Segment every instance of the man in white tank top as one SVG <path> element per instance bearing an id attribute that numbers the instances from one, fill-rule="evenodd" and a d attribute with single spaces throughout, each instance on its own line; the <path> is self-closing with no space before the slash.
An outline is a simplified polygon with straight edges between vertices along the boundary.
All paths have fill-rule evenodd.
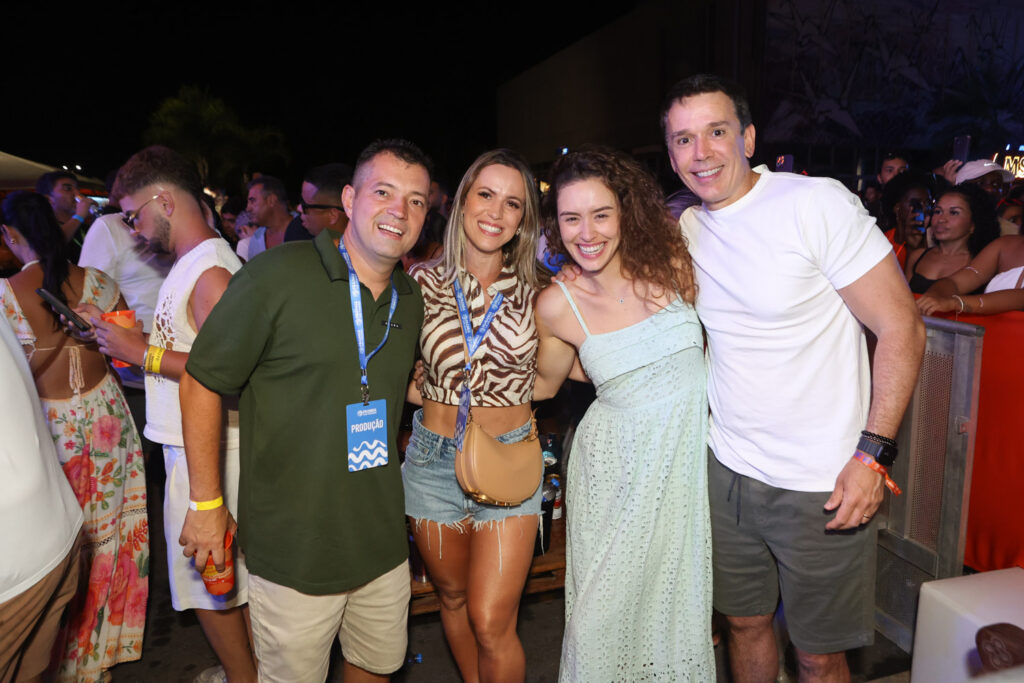
<path id="1" fill-rule="evenodd" d="M 235 513 L 237 502 L 238 466 L 238 431 L 237 410 L 228 410 L 221 440 L 221 468 L 224 473 L 224 491 L 211 500 L 191 500 L 178 391 L 179 382 L 195 337 L 241 263 L 226 241 L 212 227 L 212 217 L 201 199 L 202 185 L 193 163 L 168 148 L 153 145 L 130 158 L 118 173 L 113 193 L 121 195 L 122 217 L 129 229 L 157 253 L 169 253 L 175 260 L 159 291 L 152 332 L 147 341 L 139 329 L 126 329 L 94 319 L 100 349 L 108 355 L 142 367 L 146 373 L 147 415 L 146 437 L 163 445 L 167 479 L 165 489 L 164 523 L 173 606 L 177 611 L 193 608 L 230 681 L 256 681 L 256 669 L 245 620 L 248 586 L 244 557 L 236 552 L 233 589 L 222 595 L 210 595 L 192 559 L 181 554 L 179 539 L 187 510 L 226 507 Z"/>
<path id="2" fill-rule="evenodd" d="M 801 681 L 838 681 L 850 678 L 843 651 L 872 641 L 875 527 L 870 522 L 884 495 L 884 468 L 895 454 L 895 435 L 914 386 L 924 346 L 924 328 L 888 243 L 855 196 L 834 180 L 750 169 L 755 137 L 749 109 L 739 87 L 715 76 L 697 75 L 674 85 L 661 112 L 672 169 L 703 202 L 683 213 L 680 222 L 694 261 L 698 290 L 696 308 L 709 337 L 711 423 L 708 461 L 714 555 L 714 604 L 729 620 L 730 660 L 736 680 L 774 680 L 779 670 L 771 620 L 781 591 L 790 635 L 797 650 Z M 862 325 L 878 336 L 871 380 Z"/>

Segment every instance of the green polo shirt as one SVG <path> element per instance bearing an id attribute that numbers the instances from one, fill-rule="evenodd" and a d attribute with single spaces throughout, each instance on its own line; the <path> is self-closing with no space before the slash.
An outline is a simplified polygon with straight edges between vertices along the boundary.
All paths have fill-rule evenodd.
<path id="1" fill-rule="evenodd" d="M 219 394 L 240 394 L 239 539 L 251 573 L 308 594 L 331 594 L 355 588 L 394 568 L 407 557 L 408 549 L 396 435 L 423 318 L 423 301 L 418 285 L 402 271 L 395 271 L 393 281 L 399 297 L 388 340 L 367 365 L 371 400 L 387 400 L 388 465 L 357 472 L 348 472 L 346 405 L 360 402 L 359 363 L 350 300 L 348 268 L 333 242 L 339 235 L 325 230 L 312 241 L 286 243 L 257 257 L 234 275 L 225 293 L 204 324 L 190 352 L 186 370 L 202 384 Z M 376 301 L 366 286 L 361 286 L 367 353 L 383 339 L 390 303 L 390 287 Z"/>

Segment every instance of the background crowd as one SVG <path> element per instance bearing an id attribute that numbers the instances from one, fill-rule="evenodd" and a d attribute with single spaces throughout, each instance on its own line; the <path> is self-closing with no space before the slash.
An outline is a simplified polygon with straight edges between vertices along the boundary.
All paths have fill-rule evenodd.
<path id="1" fill-rule="evenodd" d="M 224 668 L 208 675 L 250 681 L 261 657 L 249 627 L 245 560 L 236 558 L 234 593 L 211 599 L 197 573 L 179 553 L 178 537 L 196 489 L 185 462 L 189 418 L 179 408 L 178 384 L 191 393 L 189 375 L 238 391 L 240 380 L 209 376 L 212 360 L 227 365 L 206 340 L 193 360 L 191 346 L 209 319 L 217 332 L 229 329 L 228 307 L 214 311 L 235 272 L 256 278 L 245 303 L 236 290 L 226 301 L 253 316 L 278 304 L 259 284 L 283 277 L 263 255 L 289 242 L 308 242 L 305 262 L 289 251 L 295 267 L 307 267 L 335 241 L 363 238 L 366 174 L 378 170 L 381 157 L 428 171 L 409 180 L 414 209 L 385 209 L 397 222 L 422 223 L 421 231 L 392 226 L 403 240 L 390 259 L 419 283 L 427 316 L 420 346 L 427 368 L 422 394 L 409 396 L 425 407 L 412 421 L 414 465 L 454 449 L 448 441 L 456 430 L 461 343 L 447 349 L 431 339 L 433 325 L 459 330 L 457 310 L 446 285 L 463 280 L 473 309 L 487 309 L 501 291 L 511 310 L 526 316 L 495 323 L 508 367 L 519 368 L 527 385 L 537 375 L 545 390 L 517 391 L 514 376 L 476 387 L 475 414 L 493 432 L 517 441 L 529 434 L 529 400 L 554 393 L 579 359 L 588 375 L 627 378 L 616 389 L 628 394 L 688 363 L 701 338 L 650 360 L 672 365 L 645 378 L 583 354 L 584 342 L 623 330 L 619 305 L 644 312 L 627 329 L 675 303 L 682 306 L 669 334 L 676 341 L 695 324 L 693 267 L 666 211 L 677 216 L 704 198 L 684 189 L 664 200 L 650 173 L 624 154 L 607 151 L 573 151 L 537 175 L 553 185 L 543 201 L 528 163 L 504 150 L 478 158 L 454 191 L 417 150 L 382 148 L 349 164 L 339 160 L 306 170 L 300 187 L 290 189 L 277 177 L 257 174 L 231 194 L 206 190 L 189 163 L 166 148 L 148 148 L 133 156 L 117 174 L 103 208 L 81 194 L 75 174 L 57 171 L 40 176 L 34 191 L 13 192 L 2 201 L 3 242 L 16 261 L 0 281 L 0 301 L 6 322 L 20 344 L 55 454 L 82 513 L 80 542 L 69 530 L 78 509 L 40 535 L 60 535 L 53 554 L 65 562 L 48 567 L 66 598 L 49 606 L 54 652 L 30 652 L 20 665 L 25 674 L 51 667 L 61 680 L 102 681 L 116 663 L 141 658 L 149 573 L 146 467 L 154 467 L 152 443 L 161 444 L 167 477 L 164 516 L 175 609 L 194 609 Z M 989 160 L 952 161 L 937 169 L 918 169 L 908 152 L 889 154 L 858 195 L 891 245 L 920 311 L 992 314 L 1024 309 L 1024 183 Z M 421 473 L 405 468 L 405 510 L 442 600 L 443 626 L 465 679 L 488 678 L 492 669 L 520 675 L 526 663 L 514 635 L 515 614 L 533 546 L 531 525 L 506 521 L 537 513 L 539 495 L 501 516 L 477 515 L 467 536 L 460 511 L 449 516 L 409 498 Z M 607 262 L 591 265 L 590 239 L 573 241 L 567 215 L 585 216 L 596 206 L 623 207 L 621 253 L 608 251 L 620 279 L 601 274 Z M 239 432 L 239 410 L 226 402 L 216 406 L 215 452 L 225 461 L 224 484 L 208 496 L 236 517 Z M 579 282 L 554 289 L 558 303 L 539 331 L 541 340 L 565 351 L 555 370 L 538 361 L 532 294 L 551 278 L 536 261 L 552 268 L 574 261 L 583 271 Z M 86 319 L 88 330 L 78 330 L 39 297 L 42 288 Z M 594 617 L 589 615 L 569 636 L 570 647 L 595 648 Z M 590 461 L 624 450 L 583 429 Z M 698 549 L 709 543 L 702 527 L 681 532 Z M 136 321 L 124 328 L 104 315 L 132 309 Z M 594 529 L 576 532 L 583 547 L 608 528 L 597 522 Z M 496 582 L 487 556 L 496 551 L 507 577 Z M 629 204 L 640 193 L 661 218 Z M 653 236 L 668 258 L 637 246 Z M 699 451 L 706 434 L 695 426 L 687 434 Z M 692 412 L 694 396 L 679 396 L 673 406 Z M 707 641 L 692 650 L 709 667 Z M 681 610 L 710 608 L 707 595 Z M 700 509 L 707 502 L 683 500 L 673 506 Z M 116 372 L 108 367 L 108 357 L 123 361 Z M 652 471 L 649 487 L 666 479 Z M 256 552 L 256 567 L 272 572 Z M 466 225 L 484 225 L 483 238 Z M 65 628 L 56 632 L 66 603 Z M 630 345 L 616 337 L 615 350 Z"/>

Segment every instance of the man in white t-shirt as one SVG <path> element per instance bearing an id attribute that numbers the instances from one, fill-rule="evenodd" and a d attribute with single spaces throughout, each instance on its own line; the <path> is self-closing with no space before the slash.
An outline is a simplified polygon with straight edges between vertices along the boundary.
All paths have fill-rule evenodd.
<path id="1" fill-rule="evenodd" d="M 143 331 L 150 333 L 159 289 L 174 262 L 173 255 L 157 253 L 147 247 L 145 243 L 131 236 L 119 213 L 98 217 L 85 236 L 78 265 L 82 267 L 90 266 L 102 271 L 116 281 L 130 309 L 135 310 L 137 320 L 143 322 Z M 110 197 L 114 202 L 120 198 Z"/>
<path id="2" fill-rule="evenodd" d="M 871 522 L 888 480 L 884 467 L 896 456 L 894 438 L 917 377 L 924 344 L 924 328 L 888 243 L 856 197 L 836 181 L 750 168 L 756 138 L 748 107 L 738 86 L 713 76 L 697 75 L 675 85 L 664 102 L 662 122 L 672 168 L 703 203 L 687 210 L 679 220 L 694 261 L 699 293 L 696 306 L 709 338 L 710 374 L 708 387 L 711 410 L 709 473 L 714 551 L 715 608 L 728 616 L 731 666 L 735 681 L 772 681 L 777 675 L 778 660 L 771 622 L 781 592 L 790 634 L 797 651 L 801 681 L 844 681 L 850 676 L 843 651 L 872 642 L 875 527 Z M 864 326 L 877 335 L 873 377 L 868 363 Z"/>

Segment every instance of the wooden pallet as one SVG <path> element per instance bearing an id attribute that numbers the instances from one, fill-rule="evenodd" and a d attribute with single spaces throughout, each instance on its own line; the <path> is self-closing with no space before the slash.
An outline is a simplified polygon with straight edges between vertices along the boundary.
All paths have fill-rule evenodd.
<path id="1" fill-rule="evenodd" d="M 524 592 L 530 594 L 562 589 L 564 585 L 565 569 L 565 517 L 552 522 L 551 544 L 547 553 L 534 558 Z M 440 608 L 439 600 L 433 586 L 429 581 L 423 582 L 412 580 L 412 596 L 410 606 L 410 615 L 437 612 Z"/>

